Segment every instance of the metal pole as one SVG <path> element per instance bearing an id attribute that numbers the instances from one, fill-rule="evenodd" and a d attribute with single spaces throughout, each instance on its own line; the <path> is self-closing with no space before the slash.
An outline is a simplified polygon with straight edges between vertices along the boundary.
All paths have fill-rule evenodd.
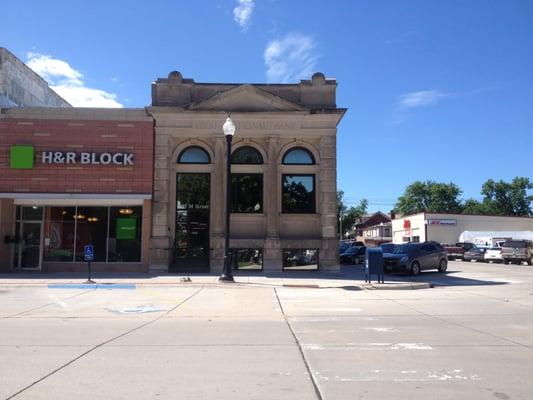
<path id="1" fill-rule="evenodd" d="M 231 190 L 231 151 L 232 135 L 226 135 L 227 148 L 226 152 L 227 162 L 226 187 L 226 210 L 225 233 L 224 262 L 223 273 L 219 278 L 219 282 L 220 281 L 234 282 L 229 246 L 230 224 L 230 212 Z"/>

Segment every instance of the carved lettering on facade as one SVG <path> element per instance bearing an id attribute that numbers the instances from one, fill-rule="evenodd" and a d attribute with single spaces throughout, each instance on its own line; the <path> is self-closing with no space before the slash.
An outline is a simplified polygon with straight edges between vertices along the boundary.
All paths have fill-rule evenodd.
<path id="1" fill-rule="evenodd" d="M 244 129 L 277 130 L 296 130 L 300 128 L 299 122 L 295 121 L 275 121 L 265 120 L 239 121 L 235 121 L 237 131 L 238 129 Z M 195 120 L 192 124 L 193 129 L 218 130 L 222 131 L 222 122 L 219 120 Z"/>

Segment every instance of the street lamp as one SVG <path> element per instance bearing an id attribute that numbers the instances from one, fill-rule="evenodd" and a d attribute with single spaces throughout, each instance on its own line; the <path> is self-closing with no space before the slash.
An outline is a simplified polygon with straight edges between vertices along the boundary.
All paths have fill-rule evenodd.
<path id="1" fill-rule="evenodd" d="M 230 282 L 234 281 L 230 256 L 229 249 L 230 221 L 231 173 L 231 145 L 233 136 L 235 132 L 235 125 L 231 118 L 228 116 L 225 123 L 223 125 L 223 131 L 226 138 L 227 149 L 226 152 L 227 161 L 226 180 L 226 212 L 225 235 L 224 258 L 224 263 L 222 275 L 219 277 L 219 281 Z"/>

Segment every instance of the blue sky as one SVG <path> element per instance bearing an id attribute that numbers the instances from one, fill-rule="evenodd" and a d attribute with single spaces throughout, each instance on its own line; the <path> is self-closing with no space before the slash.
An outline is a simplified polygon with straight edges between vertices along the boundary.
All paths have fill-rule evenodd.
<path id="1" fill-rule="evenodd" d="M 406 185 L 418 179 L 456 182 L 464 191 L 463 197 L 479 197 L 480 186 L 488 178 L 509 180 L 518 175 L 533 177 L 533 1 L 395 1 L 314 1 L 250 0 L 126 2 L 122 1 L 67 1 L 3 0 L 0 16 L 0 44 L 31 65 L 72 101 L 84 105 L 142 107 L 150 103 L 150 82 L 174 69 L 199 82 L 238 82 L 297 81 L 318 70 L 338 80 L 338 106 L 350 109 L 338 129 L 338 187 L 345 191 L 349 203 L 368 197 L 372 210 L 389 211 Z"/>

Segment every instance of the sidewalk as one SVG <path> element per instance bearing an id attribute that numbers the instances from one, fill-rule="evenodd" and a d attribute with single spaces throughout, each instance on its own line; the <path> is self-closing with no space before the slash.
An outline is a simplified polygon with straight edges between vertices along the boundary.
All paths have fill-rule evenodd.
<path id="1" fill-rule="evenodd" d="M 169 273 L 163 274 L 138 274 L 96 273 L 91 276 L 92 280 L 101 285 L 124 284 L 140 286 L 165 285 L 238 285 L 307 288 L 341 288 L 354 290 L 403 289 L 417 289 L 433 287 L 429 282 L 412 282 L 409 276 L 395 276 L 385 275 L 385 284 L 377 284 L 374 276 L 373 283 L 369 284 L 364 282 L 364 269 L 359 266 L 351 267 L 341 267 L 341 273 L 305 272 L 286 272 L 279 274 L 268 274 L 237 271 L 234 276 L 236 283 L 219 283 L 217 274 L 189 274 L 185 273 L 173 274 Z M 45 286 L 67 284 L 83 284 L 86 280 L 88 275 L 80 273 L 41 273 L 25 272 L 23 273 L 10 273 L 0 274 L 0 287 Z"/>

